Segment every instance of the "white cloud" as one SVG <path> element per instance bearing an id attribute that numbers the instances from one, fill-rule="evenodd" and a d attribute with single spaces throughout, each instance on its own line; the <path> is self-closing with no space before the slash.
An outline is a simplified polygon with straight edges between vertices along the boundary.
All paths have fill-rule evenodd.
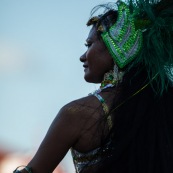
<path id="1" fill-rule="evenodd" d="M 23 69 L 26 67 L 27 61 L 26 55 L 24 51 L 22 50 L 22 46 L 18 45 L 17 43 L 13 43 L 5 41 L 1 41 L 0 44 L 0 74 L 5 73 L 11 73 L 22 70 Z"/>

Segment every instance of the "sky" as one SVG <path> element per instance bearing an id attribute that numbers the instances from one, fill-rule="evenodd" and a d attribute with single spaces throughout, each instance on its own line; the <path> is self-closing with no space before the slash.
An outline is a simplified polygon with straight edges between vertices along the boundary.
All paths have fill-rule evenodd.
<path id="1" fill-rule="evenodd" d="M 29 149 L 34 147 L 35 143 L 39 142 L 46 132 L 50 124 L 62 106 L 71 101 L 87 95 L 90 92 L 96 89 L 98 85 L 86 83 L 83 78 L 84 73 L 82 65 L 78 58 L 87 50 L 84 44 L 90 29 L 86 25 L 91 9 L 96 5 L 104 3 L 107 1 L 95 0 L 82 1 L 80 0 L 71 1 L 47 0 L 0 0 L 0 19 L 1 23 L 0 30 L 0 123 L 0 142 L 10 145 L 19 149 Z"/>
<path id="2" fill-rule="evenodd" d="M 7 149 L 21 151 L 31 151 L 36 150 L 44 137 L 51 123 L 61 107 L 71 101 L 89 95 L 87 94 L 98 88 L 98 85 L 86 83 L 83 77 L 84 71 L 79 58 L 86 50 L 85 41 L 88 35 L 89 29 L 85 24 L 89 18 L 91 9 L 96 5 L 109 2 L 105 0 L 71 0 L 67 1 L 53 0 L 0 0 L 0 124 L 0 145 Z"/>

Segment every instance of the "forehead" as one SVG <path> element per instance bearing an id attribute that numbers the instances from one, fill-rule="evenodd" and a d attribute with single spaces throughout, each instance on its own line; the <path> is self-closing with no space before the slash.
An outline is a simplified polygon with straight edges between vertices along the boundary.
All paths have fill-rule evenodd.
<path id="1" fill-rule="evenodd" d="M 90 40 L 97 40 L 98 38 L 96 27 L 93 26 L 90 31 L 88 36 L 87 41 Z"/>

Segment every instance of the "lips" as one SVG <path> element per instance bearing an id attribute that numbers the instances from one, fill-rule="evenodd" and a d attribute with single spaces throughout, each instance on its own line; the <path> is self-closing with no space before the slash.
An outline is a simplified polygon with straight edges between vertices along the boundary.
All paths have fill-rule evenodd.
<path id="1" fill-rule="evenodd" d="M 83 66 L 84 68 L 88 68 L 88 65 L 84 64 Z"/>
<path id="2" fill-rule="evenodd" d="M 84 72 L 86 72 L 88 68 L 88 65 L 84 64 L 83 66 L 84 68 Z"/>

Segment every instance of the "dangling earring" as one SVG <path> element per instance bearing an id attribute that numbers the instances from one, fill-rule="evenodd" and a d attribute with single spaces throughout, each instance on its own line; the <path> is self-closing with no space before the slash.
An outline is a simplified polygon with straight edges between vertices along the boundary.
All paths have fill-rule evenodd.
<path id="1" fill-rule="evenodd" d="M 121 83 L 123 78 L 124 72 L 119 70 L 118 66 L 115 64 L 114 65 L 113 70 L 111 70 L 108 72 L 104 74 L 104 77 L 102 82 L 101 83 L 100 89 L 101 87 L 101 89 L 106 87 L 108 84 L 109 86 L 110 87 L 117 85 L 119 83 Z"/>

